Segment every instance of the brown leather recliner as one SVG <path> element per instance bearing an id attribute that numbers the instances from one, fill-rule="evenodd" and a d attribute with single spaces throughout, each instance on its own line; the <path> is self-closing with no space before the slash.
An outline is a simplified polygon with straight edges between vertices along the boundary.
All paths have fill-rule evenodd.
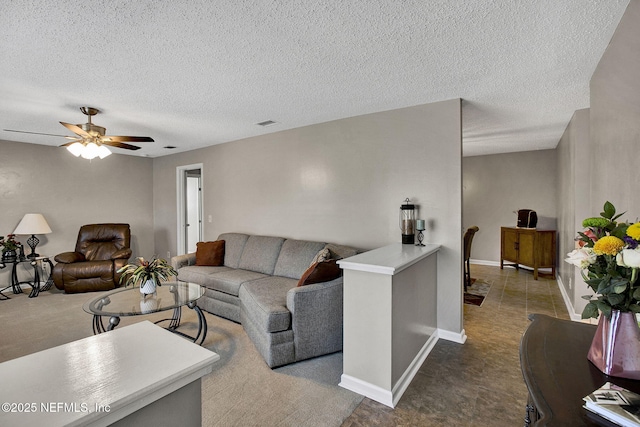
<path id="1" fill-rule="evenodd" d="M 79 232 L 74 252 L 66 252 L 56 255 L 54 259 L 57 263 L 53 270 L 53 279 L 57 288 L 68 293 L 109 290 L 119 286 L 120 275 L 116 271 L 125 265 L 132 253 L 130 246 L 130 226 L 126 224 L 92 224 L 82 226 Z"/>

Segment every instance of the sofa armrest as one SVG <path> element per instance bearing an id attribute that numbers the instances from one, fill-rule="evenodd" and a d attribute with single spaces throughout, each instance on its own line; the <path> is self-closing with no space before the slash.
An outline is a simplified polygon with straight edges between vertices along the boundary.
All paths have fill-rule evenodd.
<path id="1" fill-rule="evenodd" d="M 131 257 L 132 251 L 130 248 L 124 248 L 119 250 L 112 254 L 111 258 L 112 260 L 119 259 L 123 259 L 127 260 Z"/>
<path id="2" fill-rule="evenodd" d="M 287 294 L 287 307 L 291 313 L 296 359 L 301 360 L 342 350 L 343 340 L 343 277 L 331 281 L 298 287 L 289 290 Z"/>
<path id="3" fill-rule="evenodd" d="M 182 255 L 171 257 L 171 263 L 172 267 L 177 270 L 182 267 L 186 266 L 195 265 L 196 260 L 196 256 L 195 251 L 194 253 L 190 253 Z"/>
<path id="4" fill-rule="evenodd" d="M 82 254 L 78 252 L 65 252 L 55 256 L 54 259 L 56 262 L 61 263 L 70 264 L 68 263 L 82 262 L 86 260 L 83 254 Z"/>

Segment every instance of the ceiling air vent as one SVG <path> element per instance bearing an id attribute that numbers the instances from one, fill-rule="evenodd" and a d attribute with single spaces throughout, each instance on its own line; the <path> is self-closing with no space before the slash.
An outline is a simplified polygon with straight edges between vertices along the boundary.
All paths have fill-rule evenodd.
<path id="1" fill-rule="evenodd" d="M 175 146 L 167 145 L 169 146 L 165 146 L 162 148 L 169 149 L 174 149 L 177 147 Z"/>
<path id="2" fill-rule="evenodd" d="M 268 120 L 266 121 L 265 121 L 257 123 L 257 125 L 265 127 L 277 124 L 278 123 L 272 120 Z"/>

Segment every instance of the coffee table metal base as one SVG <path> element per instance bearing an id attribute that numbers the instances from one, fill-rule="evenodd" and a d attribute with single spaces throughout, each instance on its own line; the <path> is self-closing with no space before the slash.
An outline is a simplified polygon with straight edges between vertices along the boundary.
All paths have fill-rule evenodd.
<path id="1" fill-rule="evenodd" d="M 169 325 L 165 329 L 189 339 L 198 345 L 202 345 L 205 339 L 208 327 L 206 319 L 201 309 L 197 306 L 196 301 L 194 301 L 187 304 L 187 306 L 195 311 L 198 317 L 198 331 L 195 337 L 176 330 L 180 326 L 182 307 L 178 307 L 174 308 L 172 317 L 154 322 L 156 324 L 164 322 L 169 322 Z M 120 316 L 111 316 L 109 319 L 109 323 L 106 329 L 103 320 L 103 316 L 97 315 L 93 315 L 93 331 L 95 335 L 112 330 L 120 323 Z"/>

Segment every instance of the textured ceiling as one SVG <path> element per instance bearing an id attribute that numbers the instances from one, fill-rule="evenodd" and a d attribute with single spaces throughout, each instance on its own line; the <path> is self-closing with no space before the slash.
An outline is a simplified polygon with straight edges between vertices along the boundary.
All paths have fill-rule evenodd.
<path id="1" fill-rule="evenodd" d="M 554 148 L 574 111 L 589 106 L 589 80 L 630 0 L 464 0 L 318 0 L 314 1 L 182 0 L 3 0 L 0 6 L 0 128 L 67 135 L 71 134 L 57 122 L 84 123 L 86 118 L 77 108 L 86 104 L 103 110 L 93 122 L 107 128 L 107 134 L 149 136 L 156 140 L 135 153 L 114 148 L 114 152 L 154 157 L 267 133 L 364 114 L 456 98 L 463 98 L 463 144 L 465 156 Z M 50 145 L 65 143 L 63 138 L 0 131 L 0 139 Z M 278 124 L 264 128 L 255 123 L 274 119 Z"/>

